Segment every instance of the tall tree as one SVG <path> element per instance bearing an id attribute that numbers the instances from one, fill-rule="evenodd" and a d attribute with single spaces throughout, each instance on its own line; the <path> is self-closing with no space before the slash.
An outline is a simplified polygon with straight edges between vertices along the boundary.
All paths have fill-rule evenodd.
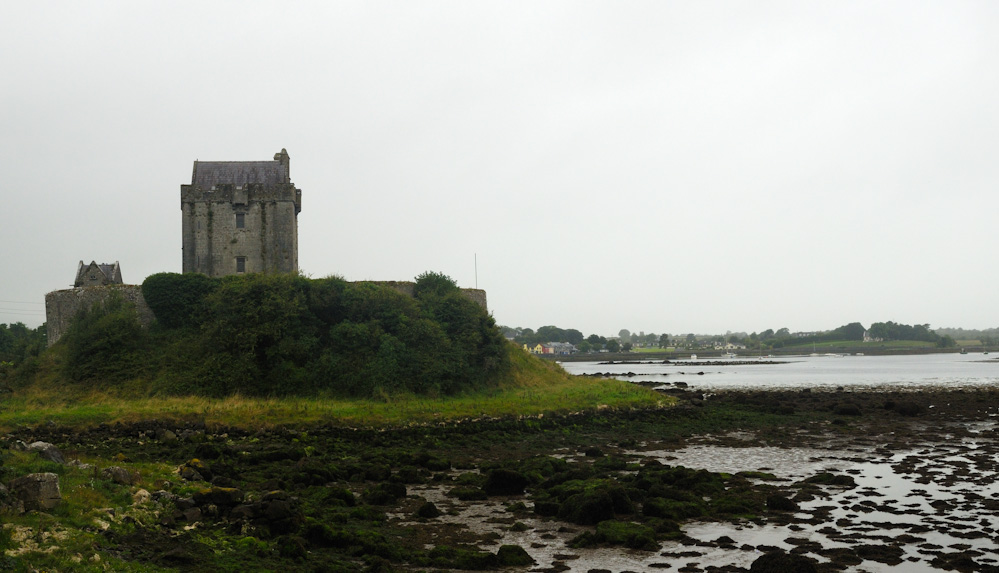
<path id="1" fill-rule="evenodd" d="M 576 345 L 580 344 L 584 339 L 582 332 L 578 330 L 574 329 L 566 329 L 564 332 L 565 342 L 572 343 L 570 344 Z"/>

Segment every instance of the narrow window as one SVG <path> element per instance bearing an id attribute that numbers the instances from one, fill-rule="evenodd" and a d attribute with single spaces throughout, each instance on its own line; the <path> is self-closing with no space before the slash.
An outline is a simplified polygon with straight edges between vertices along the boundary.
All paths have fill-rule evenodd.
<path id="1" fill-rule="evenodd" d="M 246 273 L 246 257 L 240 257 L 236 257 L 236 273 Z"/>
<path id="2" fill-rule="evenodd" d="M 235 213 L 236 221 L 236 228 L 240 229 L 245 228 L 245 213 Z"/>

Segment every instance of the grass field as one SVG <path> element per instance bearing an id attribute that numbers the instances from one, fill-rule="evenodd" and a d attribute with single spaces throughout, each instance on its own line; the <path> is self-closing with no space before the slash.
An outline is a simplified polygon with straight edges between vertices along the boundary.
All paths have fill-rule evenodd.
<path id="1" fill-rule="evenodd" d="M 0 400 L 0 429 L 5 430 L 21 425 L 33 425 L 51 422 L 68 426 L 91 426 L 103 423 L 130 422 L 153 418 L 198 421 L 206 424 L 243 427 L 302 426 L 329 424 L 357 427 L 407 426 L 465 419 L 528 416 L 609 408 L 616 409 L 659 407 L 669 403 L 669 398 L 629 383 L 616 380 L 572 377 L 557 365 L 519 352 L 511 352 L 512 370 L 500 386 L 446 397 L 417 396 L 412 394 L 383 396 L 379 399 L 352 399 L 332 397 L 300 397 L 264 398 L 237 395 L 218 399 L 196 396 L 146 396 L 138 389 L 95 390 L 84 387 L 38 382 Z M 141 380 L 134 385 L 141 388 Z"/>

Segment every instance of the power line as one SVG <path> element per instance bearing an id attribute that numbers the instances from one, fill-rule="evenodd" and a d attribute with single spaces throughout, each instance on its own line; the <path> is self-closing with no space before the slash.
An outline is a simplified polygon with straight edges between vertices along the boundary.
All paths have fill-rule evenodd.
<path id="1" fill-rule="evenodd" d="M 0 300 L 0 303 L 17 304 L 25 304 L 40 305 L 44 305 L 44 303 L 40 302 L 17 301 Z"/>

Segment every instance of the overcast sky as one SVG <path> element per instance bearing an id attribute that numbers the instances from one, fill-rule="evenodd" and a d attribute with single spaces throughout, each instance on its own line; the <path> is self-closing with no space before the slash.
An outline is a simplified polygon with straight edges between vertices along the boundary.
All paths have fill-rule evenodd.
<path id="1" fill-rule="evenodd" d="M 42 323 L 44 293 L 71 286 L 78 261 L 120 262 L 125 282 L 138 284 L 151 273 L 181 270 L 180 184 L 190 183 L 193 160 L 269 160 L 283 147 L 291 154 L 291 179 L 303 192 L 299 229 L 301 270 L 312 278 L 338 274 L 349 280 L 409 280 L 425 270 L 447 273 L 462 286 L 484 288 L 499 324 L 535 328 L 551 324 L 607 336 L 621 329 L 661 333 L 831 329 L 854 320 L 974 328 L 999 327 L 999 267 L 995 259 L 999 197 L 999 2 L 697 2 L 138 2 L 120 2 L 5 2 L 0 9 L 0 322 Z"/>

